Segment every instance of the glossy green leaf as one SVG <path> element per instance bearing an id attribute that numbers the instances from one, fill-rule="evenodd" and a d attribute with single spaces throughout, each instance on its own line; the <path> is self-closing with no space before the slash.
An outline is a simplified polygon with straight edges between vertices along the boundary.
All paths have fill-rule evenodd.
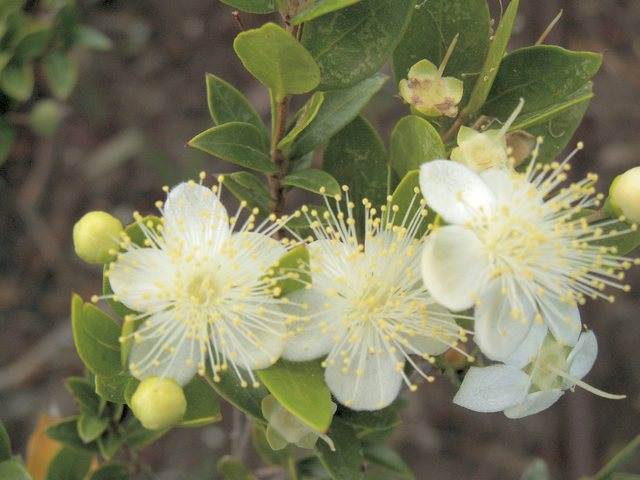
<path id="1" fill-rule="evenodd" d="M 78 70 L 75 62 L 68 53 L 56 52 L 52 52 L 44 58 L 43 66 L 45 77 L 50 88 L 54 96 L 59 99 L 66 100 L 73 90 L 77 82 L 78 76 Z"/>
<path id="2" fill-rule="evenodd" d="M 371 445 L 363 444 L 363 452 L 365 460 L 374 464 L 382 467 L 390 472 L 393 472 L 395 478 L 400 478 L 411 479 L 415 478 L 411 470 L 397 452 L 390 448 L 384 445 L 376 444 Z"/>
<path id="3" fill-rule="evenodd" d="M 298 136 L 293 143 L 290 158 L 299 158 L 327 142 L 331 137 L 356 118 L 360 112 L 380 89 L 386 80 L 387 76 L 375 75 L 349 88 L 325 92 L 322 106 L 313 120 Z"/>
<path id="4" fill-rule="evenodd" d="M 235 164 L 264 173 L 275 173 L 278 169 L 272 163 L 267 153 L 268 148 L 263 135 L 258 129 L 249 123 L 232 122 L 211 128 L 199 134 L 188 142 L 190 146 Z"/>
<path id="5" fill-rule="evenodd" d="M 122 372 L 114 376 L 96 376 L 96 385 L 95 390 L 98 395 L 109 402 L 120 404 L 126 403 L 124 395 L 124 392 L 132 377 L 126 373 Z"/>
<path id="6" fill-rule="evenodd" d="M 281 27 L 273 23 L 268 23 L 257 29 L 241 32 L 234 41 L 234 49 L 245 67 L 250 72 L 262 83 L 274 91 L 277 97 L 281 97 L 287 94 L 300 94 L 308 92 L 317 87 L 320 80 L 320 71 L 315 61 L 309 52 L 290 34 Z"/>
<path id="7" fill-rule="evenodd" d="M 72 302 L 72 323 L 75 346 L 80 357 L 87 368 L 97 375 L 111 376 L 117 374 L 121 371 L 119 338 L 120 334 L 120 326 L 108 315 L 92 304 L 84 303 L 78 295 L 74 295 Z"/>
<path id="8" fill-rule="evenodd" d="M 331 12 L 342 9 L 359 2 L 360 0 L 316 0 L 316 1 L 304 3 L 298 11 L 293 17 L 290 22 L 292 25 L 296 25 L 313 20 L 313 19 Z"/>
<path id="9" fill-rule="evenodd" d="M 305 245 L 301 245 L 284 254 L 274 265 L 272 265 L 268 270 L 264 278 L 266 282 L 276 282 L 271 286 L 275 289 L 279 287 L 279 291 L 274 292 L 274 296 L 279 297 L 300 289 L 311 282 L 311 277 L 308 273 L 310 260 L 308 251 Z"/>
<path id="10" fill-rule="evenodd" d="M 265 137 L 268 141 L 268 133 L 265 124 L 243 94 L 230 84 L 215 75 L 206 74 L 207 98 L 210 115 L 213 121 L 216 125 L 220 125 L 231 122 L 241 122 L 251 124 L 264 134 Z"/>
<path id="11" fill-rule="evenodd" d="M 254 448 L 265 462 L 274 465 L 285 465 L 289 458 L 294 454 L 295 448 L 293 445 L 289 445 L 283 449 L 275 451 L 271 448 L 266 438 L 266 430 L 264 426 L 254 422 L 252 432 L 252 441 Z"/>
<path id="12" fill-rule="evenodd" d="M 409 22 L 414 9 L 415 0 L 365 0 L 346 8 L 324 15 L 304 25 L 302 43 L 308 49 L 320 68 L 321 76 L 320 90 L 342 89 L 355 84 L 376 73 L 389 57 L 400 40 Z"/>
<path id="13" fill-rule="evenodd" d="M 45 22 L 35 22 L 22 28 L 14 41 L 14 56 L 22 62 L 29 62 L 42 55 L 49 45 L 52 35 L 52 30 L 50 25 Z"/>
<path id="14" fill-rule="evenodd" d="M 278 148 L 282 150 L 288 150 L 288 148 L 295 139 L 309 124 L 315 117 L 319 111 L 324 101 L 324 92 L 316 92 L 307 102 L 297 115 L 295 124 L 291 130 L 287 134 L 278 144 Z"/>
<path id="15" fill-rule="evenodd" d="M 32 480 L 32 478 L 21 463 L 14 459 L 10 459 L 2 462 L 0 462 L 0 479 L 7 480 Z"/>
<path id="16" fill-rule="evenodd" d="M 253 174 L 243 171 L 224 175 L 224 185 L 237 199 L 246 201 L 249 209 L 258 208 L 261 213 L 267 213 L 271 211 L 275 202 L 270 191 L 263 181 L 258 178 Z"/>
<path id="17" fill-rule="evenodd" d="M 154 442 L 168 432 L 168 429 L 164 430 L 148 430 L 143 427 L 137 419 L 135 419 L 129 424 L 125 433 L 124 439 L 129 448 L 135 451 L 140 450 Z"/>
<path id="18" fill-rule="evenodd" d="M 101 409 L 101 403 L 100 399 L 96 393 L 93 383 L 88 379 L 80 377 L 71 377 L 65 380 L 65 386 L 74 398 L 79 409 L 83 413 L 87 413 L 96 416 L 100 415 Z"/>
<path id="19" fill-rule="evenodd" d="M 34 87 L 34 77 L 33 68 L 28 64 L 19 64 L 11 63 L 4 68 L 0 74 L 0 88 L 10 97 L 16 100 L 23 102 L 30 98 Z"/>
<path id="20" fill-rule="evenodd" d="M 109 464 L 103 465 L 94 471 L 92 473 L 89 480 L 128 480 L 129 478 L 128 469 L 126 465 L 119 463 Z"/>
<path id="21" fill-rule="evenodd" d="M 349 186 L 349 199 L 355 203 L 356 222 L 361 225 L 363 217 L 362 199 L 367 198 L 376 208 L 386 203 L 387 187 L 387 156 L 382 141 L 370 123 L 361 117 L 358 117 L 332 138 L 325 151 L 323 168 L 344 184 Z"/>
<path id="22" fill-rule="evenodd" d="M 331 400 L 331 395 L 324 379 L 324 371 L 319 361 L 301 362 L 289 362 L 281 358 L 276 364 L 267 369 L 257 371 L 258 376 L 276 399 L 290 412 L 317 431 L 326 432 L 330 424 L 336 407 Z"/>
<path id="23" fill-rule="evenodd" d="M 109 423 L 109 417 L 97 417 L 84 413 L 82 413 L 78 419 L 77 426 L 79 436 L 83 442 L 88 443 L 98 438 L 105 430 Z"/>
<path id="24" fill-rule="evenodd" d="M 465 104 L 485 59 L 490 37 L 490 15 L 486 0 L 430 0 L 418 2 L 408 28 L 393 55 L 393 68 L 396 81 L 406 78 L 410 67 L 421 60 L 426 59 L 439 66 L 455 36 L 460 35 L 444 72 L 446 76 L 455 77 L 464 81 L 464 95 L 461 105 Z"/>
<path id="25" fill-rule="evenodd" d="M 487 98 L 494 82 L 496 76 L 501 66 L 501 62 L 510 38 L 517 13 L 519 4 L 519 0 L 512 0 L 504 13 L 504 14 L 489 46 L 487 56 L 472 90 L 468 103 L 462 112 L 462 115 L 469 115 L 474 113 L 481 109 Z M 512 110 L 516 107 L 513 105 Z"/>
<path id="26" fill-rule="evenodd" d="M 83 480 L 88 472 L 94 455 L 92 453 L 67 446 L 63 446 L 56 454 L 49 465 L 46 480 Z"/>
<path id="27" fill-rule="evenodd" d="M 390 220 L 396 225 L 406 224 L 407 220 L 415 215 L 420 207 L 419 203 L 423 197 L 419 190 L 419 170 L 415 169 L 408 172 L 402 179 L 392 194 L 391 205 L 399 207 Z M 420 238 L 426 233 L 430 223 L 434 221 L 436 215 L 435 211 L 428 211 L 428 215 L 422 219 L 421 224 L 416 233 L 416 238 Z"/>
<path id="28" fill-rule="evenodd" d="M 0 421 L 0 462 L 3 462 L 12 458 L 11 441 L 8 433 L 3 423 Z"/>
<path id="29" fill-rule="evenodd" d="M 391 134 L 390 151 L 390 162 L 395 173 L 401 178 L 408 172 L 419 168 L 422 163 L 430 160 L 446 158 L 445 148 L 437 131 L 427 120 L 411 114 L 399 120 Z"/>
<path id="30" fill-rule="evenodd" d="M 530 465 L 529 465 L 520 478 L 520 480 L 550 480 L 550 475 L 549 470 L 545 461 L 541 459 L 537 459 Z"/>
<path id="31" fill-rule="evenodd" d="M 80 437 L 78 433 L 78 417 L 69 417 L 48 427 L 46 431 L 47 436 L 65 445 L 76 448 L 96 452 L 98 449 L 97 444 L 94 442 L 85 443 Z"/>
<path id="32" fill-rule="evenodd" d="M 184 393 L 187 400 L 187 409 L 183 418 L 178 426 L 187 427 L 197 427 L 220 421 L 222 418 L 220 411 L 220 406 L 213 390 L 209 384 L 202 378 L 196 375 L 184 388 Z"/>
<path id="33" fill-rule="evenodd" d="M 230 6 L 246 12 L 262 14 L 271 13 L 277 11 L 277 5 L 276 0 L 221 0 L 221 2 Z"/>
<path id="34" fill-rule="evenodd" d="M 521 115 L 548 107 L 561 102 L 567 97 L 581 88 L 596 74 L 602 64 L 602 55 L 588 52 L 573 52 L 556 46 L 538 45 L 517 50 L 504 57 L 486 102 L 481 110 L 483 114 L 506 120 L 518 104 L 520 98 L 524 98 L 525 102 Z"/>
<path id="35" fill-rule="evenodd" d="M 2 165 L 7 159 L 12 150 L 13 144 L 17 136 L 16 130 L 12 126 L 5 124 L 0 124 L 0 165 Z"/>
<path id="36" fill-rule="evenodd" d="M 316 193 L 324 193 L 331 196 L 336 195 L 340 193 L 340 186 L 334 177 L 325 171 L 317 169 L 307 169 L 294 172 L 286 176 L 281 183 L 286 186 L 292 186 Z"/>
<path id="37" fill-rule="evenodd" d="M 217 466 L 217 470 L 223 480 L 257 480 L 255 476 L 251 474 L 247 467 L 243 464 L 241 460 L 235 457 L 229 455 L 225 455 L 218 460 Z"/>
<path id="38" fill-rule="evenodd" d="M 335 451 L 332 451 L 326 443 L 321 441 L 317 442 L 315 448 L 317 454 L 326 469 L 334 480 L 358 480 L 363 478 L 364 461 L 361 444 L 353 428 L 337 419 L 335 419 L 330 427 L 328 434 L 335 444 Z"/>
<path id="39" fill-rule="evenodd" d="M 269 392 L 262 386 L 255 388 L 250 385 L 246 387 L 242 387 L 241 382 L 233 371 L 229 371 L 219 373 L 220 382 L 210 381 L 210 384 L 218 394 L 227 401 L 246 414 L 252 417 L 259 422 L 264 424 L 265 420 L 261 411 L 261 404 L 262 400 Z"/>
<path id="40" fill-rule="evenodd" d="M 76 36 L 75 40 L 78 46 L 80 46 L 101 51 L 107 51 L 112 49 L 113 45 L 113 41 L 100 31 L 88 25 L 79 25 L 76 31 Z"/>
<path id="41" fill-rule="evenodd" d="M 341 421 L 356 428 L 372 431 L 376 431 L 392 429 L 400 425 L 401 421 L 400 416 L 394 404 L 387 407 L 374 411 L 356 411 L 343 407 L 338 414 Z"/>

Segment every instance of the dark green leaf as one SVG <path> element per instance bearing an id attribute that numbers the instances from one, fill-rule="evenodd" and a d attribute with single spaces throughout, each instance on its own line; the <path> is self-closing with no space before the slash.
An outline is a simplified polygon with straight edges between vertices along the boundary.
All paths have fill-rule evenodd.
<path id="1" fill-rule="evenodd" d="M 363 478 L 364 461 L 361 444 L 353 428 L 337 419 L 335 419 L 332 424 L 328 434 L 335 444 L 335 451 L 332 451 L 326 443 L 321 441 L 317 442 L 315 448 L 316 452 L 322 463 L 334 480 L 355 480 Z"/>
<path id="2" fill-rule="evenodd" d="M 194 427 L 201 426 L 220 421 L 222 418 L 220 411 L 220 406 L 213 390 L 210 386 L 203 378 L 196 376 L 184 387 L 184 393 L 187 400 L 187 410 L 182 420 L 178 426 L 187 427 Z"/>
<path id="3" fill-rule="evenodd" d="M 94 456 L 92 453 L 67 446 L 63 446 L 56 454 L 49 465 L 46 480 L 83 480 L 88 472 Z"/>
<path id="4" fill-rule="evenodd" d="M 8 433 L 3 423 L 0 421 L 0 462 L 3 462 L 12 458 L 11 441 Z"/>
<path id="5" fill-rule="evenodd" d="M 234 372 L 228 371 L 219 373 L 220 382 L 211 381 L 210 383 L 217 393 L 234 406 L 246 414 L 249 415 L 261 423 L 266 423 L 261 411 L 261 404 L 262 400 L 269 392 L 262 386 L 255 388 L 250 385 L 247 387 L 242 387 L 241 382 Z"/>
<path id="6" fill-rule="evenodd" d="M 11 152 L 13 144 L 17 135 L 16 130 L 12 126 L 4 124 L 0 124 L 0 165 L 2 165 L 6 160 Z"/>
<path id="7" fill-rule="evenodd" d="M 402 458 L 393 450 L 387 446 L 378 444 L 370 445 L 365 444 L 363 451 L 365 460 L 380 466 L 393 473 L 398 477 L 411 479 L 415 478 L 413 474 Z"/>
<path id="8" fill-rule="evenodd" d="M 305 457 L 298 462 L 298 471 L 302 480 L 331 480 L 332 478 L 322 464 L 317 456 Z"/>
<path id="9" fill-rule="evenodd" d="M 32 480 L 32 478 L 21 463 L 16 460 L 10 459 L 0 463 L 0 479 L 7 480 Z"/>
<path id="10" fill-rule="evenodd" d="M 286 176 L 281 183 L 286 186 L 293 186 L 316 193 L 324 193 L 331 196 L 336 195 L 340 193 L 340 186 L 333 176 L 323 170 L 315 169 L 307 169 L 294 172 Z"/>
<path id="11" fill-rule="evenodd" d="M 377 75 L 361 82 L 349 88 L 326 92 L 324 101 L 317 115 L 305 130 L 297 137 L 293 143 L 291 154 L 291 158 L 299 158 L 312 151 L 326 142 L 335 134 L 357 117 L 359 113 L 379 90 L 387 79 L 387 76 Z"/>
<path id="12" fill-rule="evenodd" d="M 31 65 L 27 64 L 19 64 L 11 63 L 5 67 L 0 74 L 0 88 L 10 97 L 16 100 L 24 102 L 30 98 L 34 87 L 34 74 Z"/>
<path id="13" fill-rule="evenodd" d="M 35 22 L 21 29 L 19 36 L 14 41 L 14 56 L 22 62 L 28 62 L 40 56 L 44 53 L 48 46 L 52 36 L 51 26 L 44 22 Z"/>
<path id="14" fill-rule="evenodd" d="M 286 94 L 300 94 L 308 92 L 315 88 L 320 80 L 320 71 L 315 61 L 309 52 L 290 34 L 281 27 L 273 23 L 268 23 L 257 29 L 241 32 L 234 41 L 234 49 L 245 67 L 262 83 L 274 91 L 277 97 L 281 98 Z"/>
<path id="15" fill-rule="evenodd" d="M 501 62 L 511 35 L 518 9 L 519 4 L 519 0 L 511 0 L 511 1 L 503 16 L 492 40 L 489 46 L 488 52 L 478 78 L 475 83 L 467 105 L 462 111 L 462 115 L 469 115 L 478 111 L 483 106 L 492 87 L 495 78 L 500 68 Z"/>
<path id="16" fill-rule="evenodd" d="M 45 57 L 43 65 L 45 77 L 50 88 L 54 96 L 59 99 L 66 100 L 73 90 L 77 82 L 78 76 L 77 66 L 75 62 L 68 53 L 56 52 L 51 52 Z"/>
<path id="17" fill-rule="evenodd" d="M 86 443 L 79 437 L 77 424 L 78 420 L 78 417 L 69 417 L 48 427 L 45 433 L 51 438 L 63 444 L 68 446 L 86 450 L 93 452 L 97 452 L 97 446 L 95 442 Z"/>
<path id="18" fill-rule="evenodd" d="M 422 118 L 414 115 L 410 115 L 402 118 L 396 125 L 391 135 L 390 154 L 390 162 L 395 173 L 402 179 L 410 170 L 418 169 L 422 163 L 430 160 L 446 158 L 445 148 L 438 133 L 430 123 Z"/>
<path id="19" fill-rule="evenodd" d="M 231 122 L 204 131 L 189 141 L 188 145 L 235 164 L 265 173 L 275 173 L 277 168 L 271 161 L 267 153 L 267 146 L 263 134 L 255 127 L 249 123 Z"/>
<path id="20" fill-rule="evenodd" d="M 231 122 L 242 122 L 251 124 L 264 134 L 268 142 L 268 133 L 265 124 L 250 104 L 243 94 L 234 87 L 220 78 L 211 74 L 206 74 L 207 97 L 210 115 L 216 125 L 220 125 Z"/>
<path id="21" fill-rule="evenodd" d="M 118 463 L 111 464 L 103 465 L 94 471 L 91 476 L 89 480 L 128 480 L 129 478 L 128 470 L 126 465 Z"/>
<path id="22" fill-rule="evenodd" d="M 93 382 L 85 378 L 79 377 L 71 377 L 65 380 L 65 385 L 67 389 L 72 395 L 77 404 L 80 411 L 86 413 L 96 416 L 100 415 L 101 409 L 101 403 L 100 399 L 96 393 Z"/>
<path id="23" fill-rule="evenodd" d="M 268 270 L 264 278 L 266 282 L 275 282 L 272 286 L 273 289 L 280 288 L 276 293 L 274 290 L 274 296 L 279 297 L 300 289 L 306 285 L 311 283 L 311 276 L 307 273 L 309 270 L 309 254 L 305 245 L 301 245 L 284 254 L 274 265 L 272 265 Z"/>
<path id="24" fill-rule="evenodd" d="M 446 76 L 455 77 L 464 81 L 463 105 L 468 97 L 485 59 L 490 37 L 490 16 L 486 0 L 430 0 L 419 2 L 402 40 L 393 54 L 393 68 L 396 81 L 406 78 L 410 67 L 422 59 L 427 59 L 439 67 L 454 37 L 459 34 L 458 42 L 444 72 Z"/>
<path id="25" fill-rule="evenodd" d="M 131 377 L 126 386 L 123 393 L 124 398 L 127 405 L 131 405 L 131 399 L 137 388 L 140 383 L 140 381 L 134 377 Z"/>
<path id="26" fill-rule="evenodd" d="M 97 439 L 97 443 L 99 450 L 100 454 L 107 460 L 111 460 L 111 459 L 123 445 L 125 440 L 123 436 L 117 432 L 108 432 L 107 434 Z"/>
<path id="27" fill-rule="evenodd" d="M 73 3 L 64 1 L 59 1 L 57 6 L 60 7 L 55 16 L 53 29 L 54 31 L 54 45 L 58 51 L 68 51 L 73 47 L 77 40 L 79 24 L 80 19 L 78 9 Z"/>
<path id="28" fill-rule="evenodd" d="M 143 427 L 137 419 L 135 419 L 129 424 L 125 433 L 125 442 L 133 451 L 141 450 L 155 441 L 167 433 L 169 429 L 163 430 L 148 430 Z"/>
<path id="29" fill-rule="evenodd" d="M 100 437 L 108 425 L 109 421 L 109 417 L 97 417 L 84 413 L 79 416 L 77 425 L 79 438 L 80 437 L 86 444 Z"/>
<path id="30" fill-rule="evenodd" d="M 262 14 L 271 13 L 277 11 L 276 0 L 221 0 L 221 2 L 228 5 L 243 11 L 251 13 L 255 13 Z"/>
<path id="31" fill-rule="evenodd" d="M 269 189 L 267 187 L 264 182 L 251 173 L 242 171 L 224 175 L 224 185 L 237 199 L 246 201 L 249 209 L 257 208 L 263 213 L 267 213 L 271 211 L 274 204 L 274 200 Z"/>
<path id="32" fill-rule="evenodd" d="M 307 102 L 296 116 L 296 122 L 292 129 L 287 134 L 278 144 L 278 148 L 282 150 L 288 151 L 288 148 L 295 139 L 309 124 L 315 117 L 319 111 L 324 101 L 324 92 L 316 92 Z"/>
<path id="33" fill-rule="evenodd" d="M 354 411 L 347 408 L 343 407 L 339 414 L 340 420 L 349 425 L 362 429 L 373 431 L 386 430 L 394 428 L 401 424 L 401 419 L 395 406 L 391 405 L 383 409 L 375 411 Z"/>
<path id="34" fill-rule="evenodd" d="M 317 431 L 326 432 L 332 420 L 335 406 L 331 400 L 331 395 L 324 379 L 324 371 L 319 361 L 301 362 L 290 362 L 280 359 L 276 364 L 267 369 L 258 371 L 258 375 L 275 398 L 290 412 Z"/>
<path id="35" fill-rule="evenodd" d="M 110 50 L 113 46 L 112 40 L 101 32 L 91 26 L 85 25 L 80 25 L 77 29 L 76 39 L 77 45 L 96 50 L 105 51 Z"/>
<path id="36" fill-rule="evenodd" d="M 117 374 L 122 370 L 120 358 L 120 326 L 108 315 L 90 303 L 84 303 L 78 295 L 74 295 L 72 302 L 72 321 L 74 340 L 77 352 L 87 368 L 97 375 L 112 376 Z"/>
<path id="37" fill-rule="evenodd" d="M 264 426 L 254 422 L 252 432 L 252 441 L 254 448 L 265 462 L 275 465 L 285 465 L 289 458 L 294 454 L 295 448 L 293 445 L 289 445 L 282 450 L 274 451 L 270 446 L 266 438 L 266 430 Z"/>
<path id="38" fill-rule="evenodd" d="M 223 480 L 256 480 L 256 477 L 252 475 L 248 468 L 244 465 L 240 459 L 227 455 L 226 455 L 219 459 L 217 466 L 217 470 Z"/>
<path id="39" fill-rule="evenodd" d="M 517 50 L 504 57 L 486 102 L 481 110 L 483 114 L 506 120 L 522 97 L 525 101 L 521 115 L 549 107 L 562 101 L 585 85 L 597 72 L 602 62 L 602 55 L 588 52 L 572 52 L 556 46 L 538 45 Z"/>
<path id="40" fill-rule="evenodd" d="M 344 88 L 355 84 L 377 72 L 389 57 L 400 40 L 409 22 L 414 9 L 415 0 L 365 0 L 347 8 L 324 15 L 304 25 L 302 43 L 309 51 L 320 67 L 321 77 L 320 89 L 327 90 Z"/>
<path id="41" fill-rule="evenodd" d="M 640 228 L 635 228 L 635 231 L 632 226 L 624 222 L 617 221 L 616 222 L 602 227 L 603 232 L 600 238 L 590 243 L 607 246 L 609 247 L 614 246 L 617 248 L 617 255 L 626 255 L 628 254 L 640 246 Z M 620 232 L 627 232 L 621 234 Z"/>
<path id="42" fill-rule="evenodd" d="M 357 3 L 362 0 L 317 0 L 314 2 L 305 2 L 302 6 L 291 20 L 290 23 L 293 25 L 297 25 L 304 22 L 307 22 L 313 19 L 331 12 L 345 8 L 353 4 Z"/>
<path id="43" fill-rule="evenodd" d="M 109 402 L 120 404 L 126 403 L 124 396 L 124 392 L 128 384 L 132 377 L 124 372 L 122 372 L 114 376 L 96 376 L 96 386 L 95 390 L 98 395 Z"/>

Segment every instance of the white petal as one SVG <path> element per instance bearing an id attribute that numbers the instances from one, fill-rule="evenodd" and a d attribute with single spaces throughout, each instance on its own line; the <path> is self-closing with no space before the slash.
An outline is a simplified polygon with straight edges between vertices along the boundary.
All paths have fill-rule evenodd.
<path id="1" fill-rule="evenodd" d="M 581 335 L 576 345 L 568 357 L 567 360 L 570 366 L 570 374 L 579 379 L 583 378 L 591 369 L 596 359 L 598 351 L 597 341 L 595 335 L 591 330 Z"/>
<path id="2" fill-rule="evenodd" d="M 228 268 L 227 274 L 233 279 L 237 279 L 241 278 L 245 281 L 249 279 L 256 279 L 265 275 L 268 271 L 287 251 L 280 241 L 259 233 L 251 232 L 239 232 L 231 235 L 227 241 L 222 244 L 219 253 L 225 257 L 224 267 Z M 274 272 L 277 276 L 279 272 Z"/>
<path id="3" fill-rule="evenodd" d="M 176 291 L 174 286 L 176 270 L 169 257 L 165 251 L 154 248 L 139 248 L 141 249 L 130 250 L 123 254 L 109 273 L 110 284 L 115 294 L 121 302 L 132 310 L 141 311 L 156 310 L 167 304 L 169 299 L 165 296 L 165 292 Z"/>
<path id="4" fill-rule="evenodd" d="M 494 211 L 495 205 L 495 198 L 491 190 L 483 180 L 474 172 L 460 163 L 444 160 L 435 160 L 423 164 L 420 168 L 420 188 L 429 206 L 444 218 L 448 223 L 461 224 L 484 212 L 485 216 Z"/>
<path id="5" fill-rule="evenodd" d="M 539 412 L 548 408 L 556 402 L 564 393 L 561 389 L 552 389 L 548 390 L 540 391 L 527 395 L 525 401 L 518 405 L 505 410 L 505 415 L 509 418 L 522 418 Z"/>
<path id="6" fill-rule="evenodd" d="M 533 322 L 531 329 L 521 344 L 516 349 L 505 361 L 505 363 L 522 368 L 532 362 L 537 356 L 541 346 L 547 336 L 548 330 L 547 325 Z"/>
<path id="7" fill-rule="evenodd" d="M 482 244 L 476 235 L 470 230 L 460 226 L 451 225 L 438 229 L 428 236 L 423 247 L 421 272 L 426 287 L 437 302 L 454 311 L 464 310 L 472 306 L 481 287 L 486 280 L 489 263 Z"/>
<path id="8" fill-rule="evenodd" d="M 194 183 L 182 183 L 171 189 L 164 206 L 164 235 L 166 243 L 171 247 L 185 248 L 191 253 L 196 253 L 197 249 L 217 251 L 221 243 L 229 237 L 230 229 L 226 210 L 212 190 Z"/>
<path id="9" fill-rule="evenodd" d="M 459 340 L 458 332 L 459 328 L 449 311 L 440 305 L 434 303 L 427 305 L 427 320 L 428 324 L 424 327 L 424 332 L 418 332 L 414 335 L 404 335 L 412 348 L 405 350 L 409 353 L 414 353 L 420 355 L 440 355 L 449 349 L 453 343 Z"/>
<path id="10" fill-rule="evenodd" d="M 533 324 L 533 306 L 526 296 L 517 285 L 511 284 L 513 291 L 511 296 L 503 291 L 503 281 L 508 281 L 504 276 L 493 280 L 486 285 L 480 293 L 480 297 L 475 310 L 475 342 L 484 354 L 491 359 L 502 361 L 507 360 L 525 339 Z M 514 309 L 518 309 L 522 312 L 516 320 L 513 315 Z M 517 306 L 512 303 L 515 299 L 519 302 Z"/>
<path id="11" fill-rule="evenodd" d="M 354 410 L 377 410 L 389 405 L 398 395 L 402 381 L 401 370 L 397 371 L 399 359 L 395 356 L 386 353 L 379 355 L 369 355 L 362 375 L 358 377 L 352 367 L 347 373 L 343 373 L 340 361 L 336 360 L 335 365 L 328 364 L 325 373 L 325 378 L 331 392 L 339 402 Z M 353 363 L 357 363 L 355 358 Z"/>
<path id="12" fill-rule="evenodd" d="M 521 403 L 526 396 L 529 386 L 529 377 L 522 371 L 515 367 L 507 365 L 495 365 L 487 367 L 471 367 L 467 373 L 453 401 L 457 405 L 479 412 L 497 412 Z"/>
<path id="13" fill-rule="evenodd" d="M 544 297 L 540 304 L 540 309 L 545 322 L 548 326 L 554 337 L 565 345 L 570 346 L 575 346 L 581 333 L 582 325 L 578 308 L 551 297 Z"/>
<path id="14" fill-rule="evenodd" d="M 335 308 L 334 304 L 338 299 L 328 296 L 313 288 L 308 290 L 304 289 L 294 291 L 287 295 L 289 302 L 281 307 L 285 313 L 294 315 L 300 319 L 290 326 L 290 330 L 294 334 L 287 338 L 282 356 L 283 358 L 294 361 L 306 361 L 327 355 L 335 343 L 334 335 L 332 328 L 336 320 L 340 317 L 336 312 L 340 310 Z M 306 303 L 307 309 L 301 308 Z M 331 308 L 327 308 L 327 304 L 331 304 Z"/>

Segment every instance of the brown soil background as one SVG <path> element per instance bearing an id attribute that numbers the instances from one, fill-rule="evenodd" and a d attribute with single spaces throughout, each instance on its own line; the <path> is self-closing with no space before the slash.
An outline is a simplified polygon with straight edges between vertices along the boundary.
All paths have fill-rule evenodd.
<path id="1" fill-rule="evenodd" d="M 214 173 L 231 167 L 184 146 L 187 140 L 210 126 L 203 73 L 212 71 L 240 88 L 266 119 L 269 104 L 263 87 L 252 80 L 233 53 L 231 42 L 238 29 L 227 6 L 211 0 L 138 0 L 134 2 L 80 0 L 83 21 L 100 29 L 116 42 L 112 52 L 82 52 L 77 55 L 81 66 L 80 82 L 70 101 L 68 116 L 62 129 L 54 138 L 43 141 L 24 131 L 10 159 L 0 169 L 0 419 L 8 426 L 17 452 L 22 452 L 40 411 L 53 410 L 69 416 L 75 408 L 63 385 L 63 378 L 83 371 L 72 344 L 68 303 L 72 290 L 87 298 L 101 289 L 100 269 L 85 265 L 74 256 L 70 229 L 84 212 L 102 208 L 128 221 L 132 211 L 153 212 L 153 202 L 162 197 L 161 186 L 192 177 L 201 169 Z M 552 409 L 522 420 L 508 420 L 501 414 L 475 414 L 451 404 L 454 388 L 444 379 L 421 389 L 409 398 L 412 402 L 393 441 L 419 479 L 517 479 L 536 456 L 546 459 L 556 479 L 573 479 L 595 472 L 607 459 L 640 432 L 640 297 L 640 270 L 629 275 L 634 290 L 611 305 L 595 302 L 582 309 L 584 322 L 599 335 L 600 357 L 586 381 L 607 391 L 627 393 L 626 401 L 606 401 L 581 391 L 564 396 Z M 512 46 L 532 44 L 559 10 L 564 9 L 564 17 L 547 41 L 576 50 L 589 50 L 606 54 L 603 67 L 595 81 L 596 96 L 574 141 L 584 140 L 587 146 L 574 163 L 576 173 L 594 171 L 601 175 L 600 189 L 604 192 L 615 175 L 640 163 L 640 3 L 636 0 L 523 0 Z M 227 408 L 225 423 L 194 430 L 175 430 L 141 454 L 158 479 L 215 479 L 215 460 L 228 451 L 231 413 Z M 386 139 L 394 123 L 405 111 L 391 81 L 367 113 Z M 264 19 L 246 14 L 242 17 L 247 27 L 258 26 Z M 640 473 L 640 459 L 635 459 L 626 470 Z"/>

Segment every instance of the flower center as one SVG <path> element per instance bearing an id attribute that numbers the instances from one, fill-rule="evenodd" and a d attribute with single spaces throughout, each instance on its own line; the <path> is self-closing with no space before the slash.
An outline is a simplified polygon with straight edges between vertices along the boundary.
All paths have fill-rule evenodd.
<path id="1" fill-rule="evenodd" d="M 569 372 L 569 367 L 567 360 L 567 355 L 564 348 L 560 346 L 557 342 L 547 339 L 544 344 L 537 362 L 535 362 L 531 378 L 533 384 L 540 390 L 546 390 L 554 388 L 560 388 L 562 383 L 563 379 L 557 372 L 559 370 L 563 372 Z"/>
<path id="2" fill-rule="evenodd" d="M 196 305 L 204 305 L 210 302 L 220 294 L 220 289 L 217 284 L 214 276 L 212 272 L 202 271 L 191 276 L 186 283 L 185 293 L 190 302 Z"/>

